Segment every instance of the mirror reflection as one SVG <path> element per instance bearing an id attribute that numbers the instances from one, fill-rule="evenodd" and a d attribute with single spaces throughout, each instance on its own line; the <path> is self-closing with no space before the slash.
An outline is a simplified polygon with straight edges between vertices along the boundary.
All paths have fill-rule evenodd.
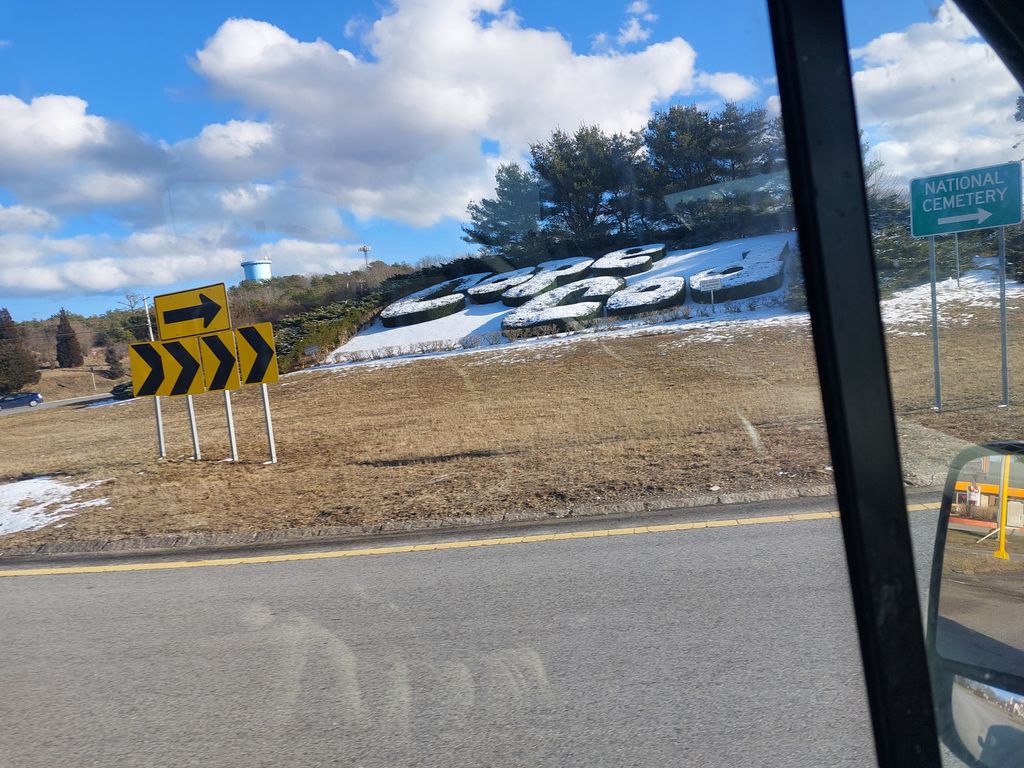
<path id="1" fill-rule="evenodd" d="M 976 458 L 963 466 L 956 481 L 944 552 L 936 628 L 936 650 L 944 658 L 1010 674 L 1024 675 L 1024 464 L 1018 456 L 993 454 Z"/>
<path id="2" fill-rule="evenodd" d="M 1001 768 L 1005 766 L 1019 766 L 1024 752 L 1024 698 L 1001 689 L 959 676 L 954 676 L 952 695 L 952 709 L 955 726 L 960 740 L 975 759 L 988 768 Z"/>

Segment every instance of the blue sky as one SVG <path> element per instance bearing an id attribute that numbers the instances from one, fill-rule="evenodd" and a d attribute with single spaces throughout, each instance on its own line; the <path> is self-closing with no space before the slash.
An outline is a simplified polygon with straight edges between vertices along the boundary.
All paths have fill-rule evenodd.
<path id="1" fill-rule="evenodd" d="M 614 130 L 637 127 L 652 109 L 691 101 L 715 108 L 726 98 L 764 104 L 775 92 L 766 8 L 760 0 L 720 0 L 714 3 L 618 2 L 584 4 L 487 0 L 405 0 L 395 3 L 210 2 L 191 4 L 22 2 L 0 1 L 0 302 L 19 319 L 50 316 L 61 306 L 88 314 L 112 308 L 126 291 L 156 292 L 219 280 L 238 282 L 238 258 L 258 251 L 274 257 L 276 273 L 347 270 L 362 260 L 354 248 L 366 241 L 377 259 L 413 262 L 424 256 L 450 257 L 471 250 L 460 238 L 459 222 L 467 200 L 490 193 L 496 162 L 521 157 L 529 141 L 544 138 L 554 126 L 594 121 Z M 916 144 L 912 119 L 898 109 L 911 89 L 928 89 L 908 63 L 921 39 L 968 49 L 972 34 L 952 8 L 916 1 L 853 3 L 848 20 L 855 64 L 864 83 L 865 129 L 896 174 L 941 161 Z M 1003 83 L 992 114 L 998 114 L 1009 88 Z"/>

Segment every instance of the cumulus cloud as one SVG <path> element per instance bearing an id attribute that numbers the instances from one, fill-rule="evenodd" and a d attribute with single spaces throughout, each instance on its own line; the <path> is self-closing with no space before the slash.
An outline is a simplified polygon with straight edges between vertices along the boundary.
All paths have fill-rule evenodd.
<path id="1" fill-rule="evenodd" d="M 15 232 L 29 232 L 53 230 L 59 226 L 59 220 L 53 214 L 41 209 L 22 205 L 4 206 L 0 205 L 0 233 Z"/>
<path id="2" fill-rule="evenodd" d="M 372 55 L 366 59 L 322 41 L 301 41 L 269 23 L 245 19 L 229 19 L 195 56 L 196 69 L 222 94 L 268 116 L 277 145 L 284 146 L 309 184 L 332 191 L 342 205 L 362 217 L 385 216 L 416 225 L 430 225 L 445 216 L 462 216 L 468 200 L 491 191 L 493 164 L 478 149 L 484 137 L 498 141 L 504 159 L 521 156 L 532 142 L 558 127 L 597 122 L 610 131 L 634 128 L 643 123 L 655 105 L 693 89 L 695 51 L 680 37 L 628 54 L 580 55 L 559 31 L 528 29 L 497 0 L 463 0 L 443 3 L 406 0 L 375 22 L 362 36 Z"/>
<path id="3" fill-rule="evenodd" d="M 1016 98 L 1022 93 L 1018 84 L 952 1 L 946 0 L 930 22 L 915 24 L 902 31 L 883 34 L 852 53 L 857 68 L 853 78 L 859 118 L 887 172 L 903 179 L 954 168 L 1010 161 L 1020 156 L 1012 148 L 1020 137 L 1020 124 L 1013 119 Z"/>
<path id="4" fill-rule="evenodd" d="M 383 218 L 415 226 L 431 226 L 446 217 L 463 218 L 467 202 L 492 193 L 497 163 L 520 158 L 554 129 L 597 123 L 609 132 L 640 128 L 656 108 L 695 91 L 712 91 L 727 99 L 746 99 L 757 87 L 738 74 L 698 72 L 694 47 L 680 37 L 647 45 L 655 15 L 644 0 L 629 2 L 622 40 L 636 50 L 580 54 L 560 31 L 528 28 L 501 0 L 398 0 L 374 22 L 352 21 L 345 33 L 359 36 L 364 56 L 319 40 L 300 40 L 273 24 L 251 19 L 229 19 L 194 53 L 193 66 L 216 96 L 241 107 L 245 116 L 206 126 L 197 135 L 171 144 L 92 112 L 84 100 L 72 95 L 46 95 L 27 100 L 0 95 L 0 184 L 18 203 L 0 211 L 0 263 L 18 264 L 16 287 L 8 269 L 4 290 L 99 292 L 212 277 L 236 270 L 240 259 L 258 252 L 273 257 L 279 273 L 329 271 L 359 266 L 341 215 L 347 211 L 360 220 Z M 96 213 L 118 219 L 136 235 L 56 237 L 57 220 Z"/>

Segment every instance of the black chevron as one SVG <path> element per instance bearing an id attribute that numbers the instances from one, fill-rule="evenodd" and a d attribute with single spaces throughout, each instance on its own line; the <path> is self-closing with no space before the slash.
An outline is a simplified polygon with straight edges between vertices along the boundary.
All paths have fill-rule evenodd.
<path id="1" fill-rule="evenodd" d="M 151 369 L 146 379 L 135 393 L 136 396 L 148 396 L 155 395 L 157 390 L 164 380 L 163 361 L 158 351 L 152 344 L 133 344 L 132 347 L 139 356 Z"/>
<path id="2" fill-rule="evenodd" d="M 237 330 L 256 353 L 256 358 L 245 380 L 245 384 L 261 383 L 274 357 L 274 350 L 263 338 L 255 327 L 249 326 Z"/>
<path id="3" fill-rule="evenodd" d="M 163 343 L 164 347 L 181 367 L 181 371 L 171 391 L 170 395 L 178 395 L 187 394 L 195 379 L 196 374 L 200 371 L 200 364 L 182 343 L 177 341 Z"/>
<path id="4" fill-rule="evenodd" d="M 236 359 L 234 354 L 227 346 L 219 336 L 202 337 L 202 340 L 218 359 L 218 367 L 211 382 L 207 385 L 209 390 L 220 390 L 225 388 L 232 371 L 236 364 Z"/>

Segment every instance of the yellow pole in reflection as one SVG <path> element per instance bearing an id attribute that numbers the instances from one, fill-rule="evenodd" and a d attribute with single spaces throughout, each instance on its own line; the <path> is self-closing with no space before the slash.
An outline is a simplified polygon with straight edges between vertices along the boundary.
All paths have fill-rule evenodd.
<path id="1" fill-rule="evenodd" d="M 1011 457 L 1008 453 L 1003 456 L 1003 467 L 1000 492 L 999 535 L 998 547 L 993 557 L 1006 560 L 1010 558 L 1005 546 L 1007 513 L 1008 491 L 1010 475 Z"/>

